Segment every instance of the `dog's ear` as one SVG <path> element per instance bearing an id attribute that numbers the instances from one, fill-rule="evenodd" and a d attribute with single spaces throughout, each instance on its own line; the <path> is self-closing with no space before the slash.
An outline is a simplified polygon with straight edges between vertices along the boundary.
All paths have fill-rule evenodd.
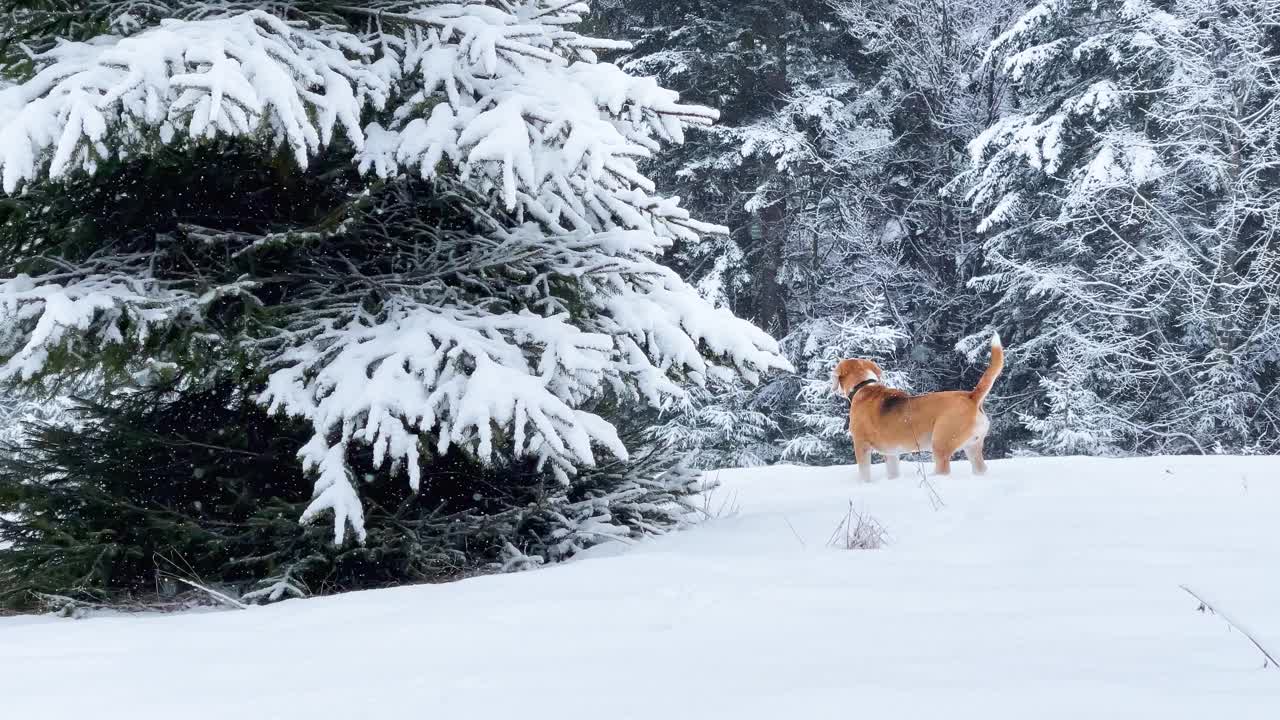
<path id="1" fill-rule="evenodd" d="M 839 360 L 836 364 L 833 370 L 833 391 L 837 393 L 842 391 L 841 381 L 845 364 L 845 360 Z"/>
<path id="2" fill-rule="evenodd" d="M 878 380 L 883 381 L 883 371 L 878 364 L 872 361 L 870 363 Z"/>

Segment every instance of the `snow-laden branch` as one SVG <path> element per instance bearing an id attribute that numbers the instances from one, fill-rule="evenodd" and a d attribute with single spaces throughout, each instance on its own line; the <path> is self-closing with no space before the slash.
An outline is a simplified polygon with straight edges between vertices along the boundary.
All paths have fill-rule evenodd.
<path id="1" fill-rule="evenodd" d="M 381 107 L 389 97 L 389 79 L 378 72 L 384 67 L 368 62 L 373 52 L 354 35 L 329 28 L 317 29 L 296 26 L 260 10 L 232 16 L 200 21 L 168 20 L 158 27 L 129 37 L 104 36 L 91 42 L 64 42 L 32 58 L 40 69 L 29 81 L 0 90 L 0 169 L 5 193 L 46 173 L 55 180 L 77 171 L 93 171 L 103 160 L 135 152 L 152 139 L 171 143 L 185 137 L 198 140 L 216 137 L 261 136 L 289 147 L 301 167 L 340 129 L 357 148 L 363 145 L 361 121 L 366 105 Z"/>
<path id="2" fill-rule="evenodd" d="M 672 200 L 654 196 L 654 185 L 638 170 L 636 159 L 647 157 L 663 142 L 682 142 L 686 125 L 709 125 L 718 116 L 714 110 L 679 103 L 678 93 L 660 87 L 652 78 L 632 77 L 612 64 L 569 60 L 559 53 L 566 42 L 564 30 L 531 32 L 526 24 L 495 22 L 487 5 L 425 7 L 414 17 L 431 19 L 432 28 L 407 34 L 403 43 L 388 43 L 385 51 L 398 56 L 406 82 L 416 89 L 396 111 L 389 127 L 374 123 L 366 129 L 371 141 L 359 155 L 360 167 L 386 177 L 408 169 L 430 178 L 451 167 L 482 192 L 498 195 L 508 210 L 517 210 L 563 231 L 607 228 L 617 224 L 691 238 L 720 228 L 695 222 Z M 576 35 L 566 44 L 574 48 Z"/>
<path id="3" fill-rule="evenodd" d="M 287 21 L 261 10 L 195 20 L 165 20 L 160 26 L 125 37 L 105 35 L 90 42 L 65 42 L 32 58 L 40 71 L 26 82 L 0 91 L 0 173 L 6 193 L 47 173 L 53 180 L 98 167 L 104 160 L 142 151 L 149 142 L 248 136 L 287 146 L 301 167 L 339 132 L 349 140 L 361 168 L 387 178 L 408 170 L 430 178 L 448 168 L 483 193 L 495 193 L 506 207 L 563 230 L 602 229 L 617 223 L 691 238 L 723 229 L 695 221 L 673 200 L 660 197 L 635 163 L 666 142 L 682 143 L 686 126 L 712 124 L 716 111 L 680 103 L 678 93 L 659 86 L 652 78 L 632 77 L 613 65 L 596 62 L 591 49 L 602 43 L 564 28 L 579 18 L 583 4 L 517 3 L 426 4 L 408 13 L 346 7 L 337 11 L 375 18 L 374 30 L 361 35 L 324 25 Z M 391 114 L 381 122 L 368 116 L 391 103 Z"/>
<path id="4" fill-rule="evenodd" d="M 491 250 L 470 252 L 469 257 L 501 256 L 509 259 L 503 270 L 510 280 L 498 283 L 490 265 L 459 269 L 449 286 L 431 281 L 438 258 L 422 258 L 420 266 L 396 273 L 396 280 L 419 289 L 400 291 L 373 315 L 356 300 L 334 304 L 323 294 L 301 304 L 314 309 L 263 341 L 279 369 L 271 375 L 261 401 L 312 423 L 316 435 L 300 456 L 318 474 L 317 495 L 306 517 L 328 509 L 352 530 L 363 536 L 359 498 L 344 459 L 351 442 L 372 446 L 375 467 L 389 461 L 406 472 L 411 488 L 419 487 L 420 441 L 434 437 L 432 452 L 443 454 L 455 446 L 488 463 L 502 457 L 531 458 L 565 483 L 579 468 L 596 466 L 599 452 L 624 460 L 629 453 L 608 420 L 580 408 L 611 396 L 627 401 L 639 399 L 655 407 L 685 400 L 681 377 L 700 384 L 725 365 L 752 382 L 768 369 L 785 367 L 772 337 L 708 303 L 674 273 L 651 260 L 666 244 L 639 230 L 550 238 L 534 224 L 499 233 Z M 495 312 L 493 303 L 536 294 L 541 286 L 573 282 L 584 306 L 572 313 L 551 303 L 545 312 Z M 487 303 L 461 301 L 453 287 L 486 287 Z M 484 242 L 482 238 L 437 238 L 437 245 Z M 375 287 L 381 279 L 364 278 Z"/>
<path id="5" fill-rule="evenodd" d="M 0 366 L 0 381 L 29 380 L 43 372 L 52 352 L 67 347 L 72 340 L 84 343 L 91 352 L 102 346 L 121 343 L 143 343 L 154 328 L 170 324 L 189 314 L 197 314 L 210 298 L 172 290 L 148 276 L 136 262 L 112 271 L 92 271 L 37 279 L 24 274 L 0 283 L 0 351 L 6 359 Z"/>
<path id="6" fill-rule="evenodd" d="M 174 232 L 205 247 L 220 246 L 249 276 L 233 281 L 196 274 L 147 283 L 149 260 L 170 251 L 162 246 L 107 279 L 109 293 L 82 279 L 72 286 L 49 275 L 0 283 L 11 296 L 4 374 L 15 378 L 38 372 L 48 352 L 83 337 L 104 347 L 157 324 L 202 332 L 201 304 L 229 292 L 272 307 L 233 340 L 271 373 L 260 401 L 311 423 L 315 434 L 298 455 L 317 482 L 305 521 L 333 512 L 336 539 L 363 534 L 363 510 L 348 454 L 363 446 L 418 488 L 421 455 L 460 450 L 486 462 L 528 457 L 562 480 L 607 456 L 628 456 L 613 425 L 591 409 L 610 402 L 682 403 L 686 385 L 729 371 L 751 380 L 786 363 L 770 336 L 708 303 L 657 259 L 673 243 L 724 229 L 698 221 L 641 172 L 637 162 L 717 117 L 714 110 L 680 103 L 678 94 L 595 59 L 594 50 L 615 45 L 573 32 L 586 4 L 559 0 L 492 0 L 485 2 L 377 2 L 346 6 L 283 3 L 250 10 L 231 2 L 84 42 L 62 42 L 33 56 L 34 75 L 0 91 L 0 166 L 6 191 L 99 169 L 105 160 L 146 154 L 158 145 L 240 138 L 284 146 L 304 170 L 321 152 L 351 161 L 372 187 L 336 225 L 260 233 L 180 222 Z M 272 277 L 253 277 L 253 257 L 268 252 L 298 253 L 299 261 Z M 467 230 L 447 230 L 422 207 L 455 196 L 463 199 L 440 211 Z M 412 176 L 432 179 L 429 199 L 398 194 Z M 73 314 L 51 299 L 73 288 L 80 294 Z M 176 11 L 164 4 L 137 16 L 140 24 Z"/>

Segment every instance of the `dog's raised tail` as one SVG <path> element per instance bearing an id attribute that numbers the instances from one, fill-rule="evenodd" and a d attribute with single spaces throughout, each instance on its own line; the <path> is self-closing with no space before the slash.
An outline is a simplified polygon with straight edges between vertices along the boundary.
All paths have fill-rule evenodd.
<path id="1" fill-rule="evenodd" d="M 989 393 L 1002 370 L 1004 363 L 1004 353 L 1000 337 L 997 332 L 991 339 L 991 358 L 990 363 L 970 395 L 975 402 L 981 405 Z"/>

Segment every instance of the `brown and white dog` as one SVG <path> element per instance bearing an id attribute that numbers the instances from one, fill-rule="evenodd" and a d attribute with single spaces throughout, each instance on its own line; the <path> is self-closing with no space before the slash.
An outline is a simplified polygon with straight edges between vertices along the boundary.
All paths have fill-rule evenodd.
<path id="1" fill-rule="evenodd" d="M 991 339 L 991 362 L 972 391 L 947 391 L 915 396 L 881 385 L 883 373 L 876 363 L 863 359 L 846 359 L 839 362 L 834 370 L 834 388 L 850 400 L 849 425 L 861 481 L 870 482 L 871 451 L 875 451 L 885 457 L 889 478 L 899 476 L 899 454 L 932 450 L 936 474 L 949 475 L 951 456 L 962 447 L 976 474 L 984 473 L 983 443 L 990 424 L 983 410 L 983 403 L 1003 367 L 1003 348 L 998 334 Z"/>

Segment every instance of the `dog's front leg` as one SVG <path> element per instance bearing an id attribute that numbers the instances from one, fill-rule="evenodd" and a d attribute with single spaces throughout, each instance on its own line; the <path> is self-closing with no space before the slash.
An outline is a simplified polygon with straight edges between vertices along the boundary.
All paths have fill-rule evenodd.
<path id="1" fill-rule="evenodd" d="M 889 453 L 885 455 L 885 459 L 887 471 L 887 477 L 890 479 L 897 479 L 900 475 L 899 456 L 895 453 Z"/>
<path id="2" fill-rule="evenodd" d="M 855 457 L 858 465 L 858 471 L 861 482 L 868 483 L 871 481 L 871 449 L 870 444 L 858 441 L 855 437 L 854 444 Z"/>

